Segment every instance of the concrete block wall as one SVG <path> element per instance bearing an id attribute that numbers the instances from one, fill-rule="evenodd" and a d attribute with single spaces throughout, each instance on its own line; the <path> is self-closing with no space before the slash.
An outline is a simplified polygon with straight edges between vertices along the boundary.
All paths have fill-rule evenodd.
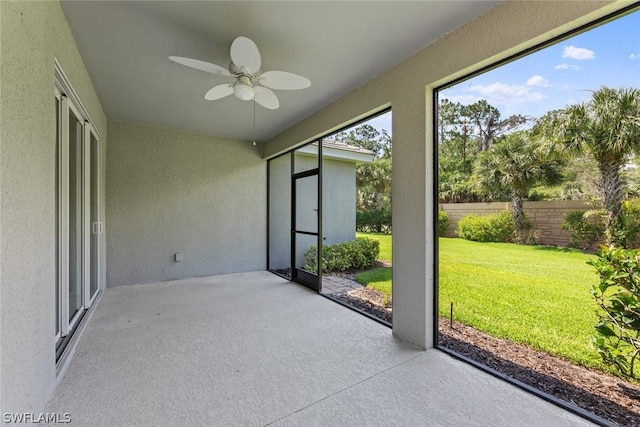
<path id="1" fill-rule="evenodd" d="M 524 209 L 527 217 L 538 234 L 537 241 L 542 244 L 561 246 L 568 246 L 570 239 L 569 233 L 561 228 L 566 216 L 569 212 L 581 210 L 585 211 L 593 208 L 587 202 L 578 200 L 569 200 L 565 201 L 546 201 L 524 202 Z M 439 204 L 440 210 L 446 211 L 449 217 L 448 229 L 444 236 L 451 237 L 457 237 L 458 222 L 463 217 L 470 214 L 485 215 L 506 211 L 511 211 L 511 202 L 491 202 L 489 203 L 473 203 Z"/>

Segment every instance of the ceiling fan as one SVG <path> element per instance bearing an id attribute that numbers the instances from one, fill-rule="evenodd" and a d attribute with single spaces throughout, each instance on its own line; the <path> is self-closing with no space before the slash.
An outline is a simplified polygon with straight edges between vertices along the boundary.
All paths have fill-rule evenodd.
<path id="1" fill-rule="evenodd" d="M 282 71 L 274 71 L 260 72 L 261 62 L 260 53 L 255 43 L 247 37 L 240 36 L 233 41 L 230 51 L 231 60 L 228 69 L 215 64 L 195 59 L 175 56 L 169 56 L 170 61 L 213 74 L 236 78 L 234 83 L 217 85 L 210 89 L 204 96 L 206 100 L 217 100 L 233 94 L 239 99 L 245 101 L 252 100 L 268 109 L 274 110 L 279 108 L 279 101 L 273 90 L 296 90 L 308 88 L 311 84 L 309 79 L 293 73 Z"/>

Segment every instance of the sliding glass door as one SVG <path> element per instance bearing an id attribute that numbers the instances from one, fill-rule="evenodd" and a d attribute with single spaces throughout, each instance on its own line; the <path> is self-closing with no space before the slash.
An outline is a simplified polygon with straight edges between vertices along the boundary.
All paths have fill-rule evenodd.
<path id="1" fill-rule="evenodd" d="M 65 95 L 64 85 L 58 82 L 55 95 L 57 133 L 56 138 L 56 255 L 57 268 L 55 296 L 56 323 L 55 327 L 57 359 L 61 356 L 81 318 L 94 301 L 100 290 L 100 253 L 103 224 L 100 219 L 100 202 L 101 198 L 100 183 L 101 170 L 99 137 L 77 102 Z"/>
<path id="2" fill-rule="evenodd" d="M 82 282 L 82 197 L 82 174 L 83 122 L 79 119 L 73 106 L 69 104 L 68 115 L 68 136 L 65 142 L 68 147 L 68 162 L 67 166 L 68 180 L 68 227 L 68 274 L 67 287 L 68 293 L 67 318 L 71 329 L 77 320 L 84 304 Z"/>

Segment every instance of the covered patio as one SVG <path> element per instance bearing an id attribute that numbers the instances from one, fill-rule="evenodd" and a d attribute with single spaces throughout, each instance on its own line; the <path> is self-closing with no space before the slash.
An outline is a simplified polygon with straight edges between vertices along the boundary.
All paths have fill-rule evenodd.
<path id="1" fill-rule="evenodd" d="M 518 423 L 533 426 L 569 426 L 590 424 L 583 419 L 433 349 L 425 352 L 392 337 L 389 328 L 269 272 L 251 272 L 106 289 L 77 345 L 74 356 L 45 411 L 71 415 L 71 425 L 102 426 L 127 425 L 153 426 L 168 425 L 332 425 L 435 425 L 468 426 L 477 425 L 510 426 Z"/>
<path id="2" fill-rule="evenodd" d="M 433 349 L 437 340 L 437 209 L 435 141 L 437 88 L 631 8 L 634 1 L 470 1 L 360 2 L 0 1 L 0 413 L 18 417 L 25 414 L 68 413 L 74 425 L 506 425 L 573 425 L 587 421 Z M 292 162 L 284 185 L 275 185 L 268 162 L 383 111 L 393 112 L 393 326 L 392 330 L 311 291 L 268 272 L 274 195 L 293 188 L 293 180 L 312 179 L 321 191 L 321 167 L 296 172 Z M 168 59 L 175 55 L 227 65 L 233 42 L 240 36 L 256 39 L 264 60 L 264 70 L 287 70 L 311 79 L 311 88 L 279 92 L 280 109 L 268 110 L 233 95 L 211 102 L 203 97 L 211 88 L 234 83 L 227 77 L 187 68 Z M 316 213 L 313 236 L 322 238 L 322 216 Z M 281 235 L 288 240 L 296 231 L 293 225 Z M 293 218 L 294 203 L 280 217 Z"/>

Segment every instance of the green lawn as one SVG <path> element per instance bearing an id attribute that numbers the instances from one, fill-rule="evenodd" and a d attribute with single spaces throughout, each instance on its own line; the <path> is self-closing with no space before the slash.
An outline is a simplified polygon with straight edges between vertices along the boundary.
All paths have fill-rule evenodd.
<path id="1" fill-rule="evenodd" d="M 364 237 L 380 241 L 380 253 L 378 259 L 390 262 L 392 262 L 392 235 L 383 233 L 364 233 L 358 232 L 355 237 Z"/>
<path id="2" fill-rule="evenodd" d="M 594 367 L 611 372 L 615 372 L 604 365 L 589 341 L 596 323 L 596 306 L 589 290 L 591 285 L 598 280 L 593 268 L 585 263 L 594 256 L 570 249 L 497 243 L 481 243 L 452 238 L 439 238 L 439 314 L 448 318 L 450 302 L 454 302 L 454 319 L 497 337 L 519 342 L 587 367 Z M 391 268 L 380 268 L 357 274 L 356 281 L 387 293 L 391 292 Z M 390 253 L 391 236 L 365 233 L 357 235 L 379 239 Z"/>
<path id="3" fill-rule="evenodd" d="M 454 319 L 495 336 L 526 344 L 583 365 L 603 368 L 600 358 L 590 344 L 590 339 L 596 320 L 596 306 L 589 290 L 591 284 L 598 280 L 592 267 L 586 264 L 592 256 L 568 249 L 495 243 L 482 243 L 450 238 L 440 238 L 439 243 L 439 289 L 440 315 L 448 317 L 450 301 L 454 303 Z"/>
<path id="4" fill-rule="evenodd" d="M 392 288 L 392 274 L 391 267 L 382 267 L 362 272 L 357 274 L 355 279 L 357 282 L 384 293 L 385 295 L 390 296 Z"/>
<path id="5" fill-rule="evenodd" d="M 382 292 L 388 296 L 391 294 L 392 284 L 392 274 L 391 267 L 382 267 L 360 273 L 356 275 L 356 281 L 359 283 L 364 284 L 371 288 Z M 357 237 L 365 237 L 380 241 L 380 253 L 377 259 L 385 261 L 392 262 L 392 235 L 383 233 L 357 233 Z"/>

